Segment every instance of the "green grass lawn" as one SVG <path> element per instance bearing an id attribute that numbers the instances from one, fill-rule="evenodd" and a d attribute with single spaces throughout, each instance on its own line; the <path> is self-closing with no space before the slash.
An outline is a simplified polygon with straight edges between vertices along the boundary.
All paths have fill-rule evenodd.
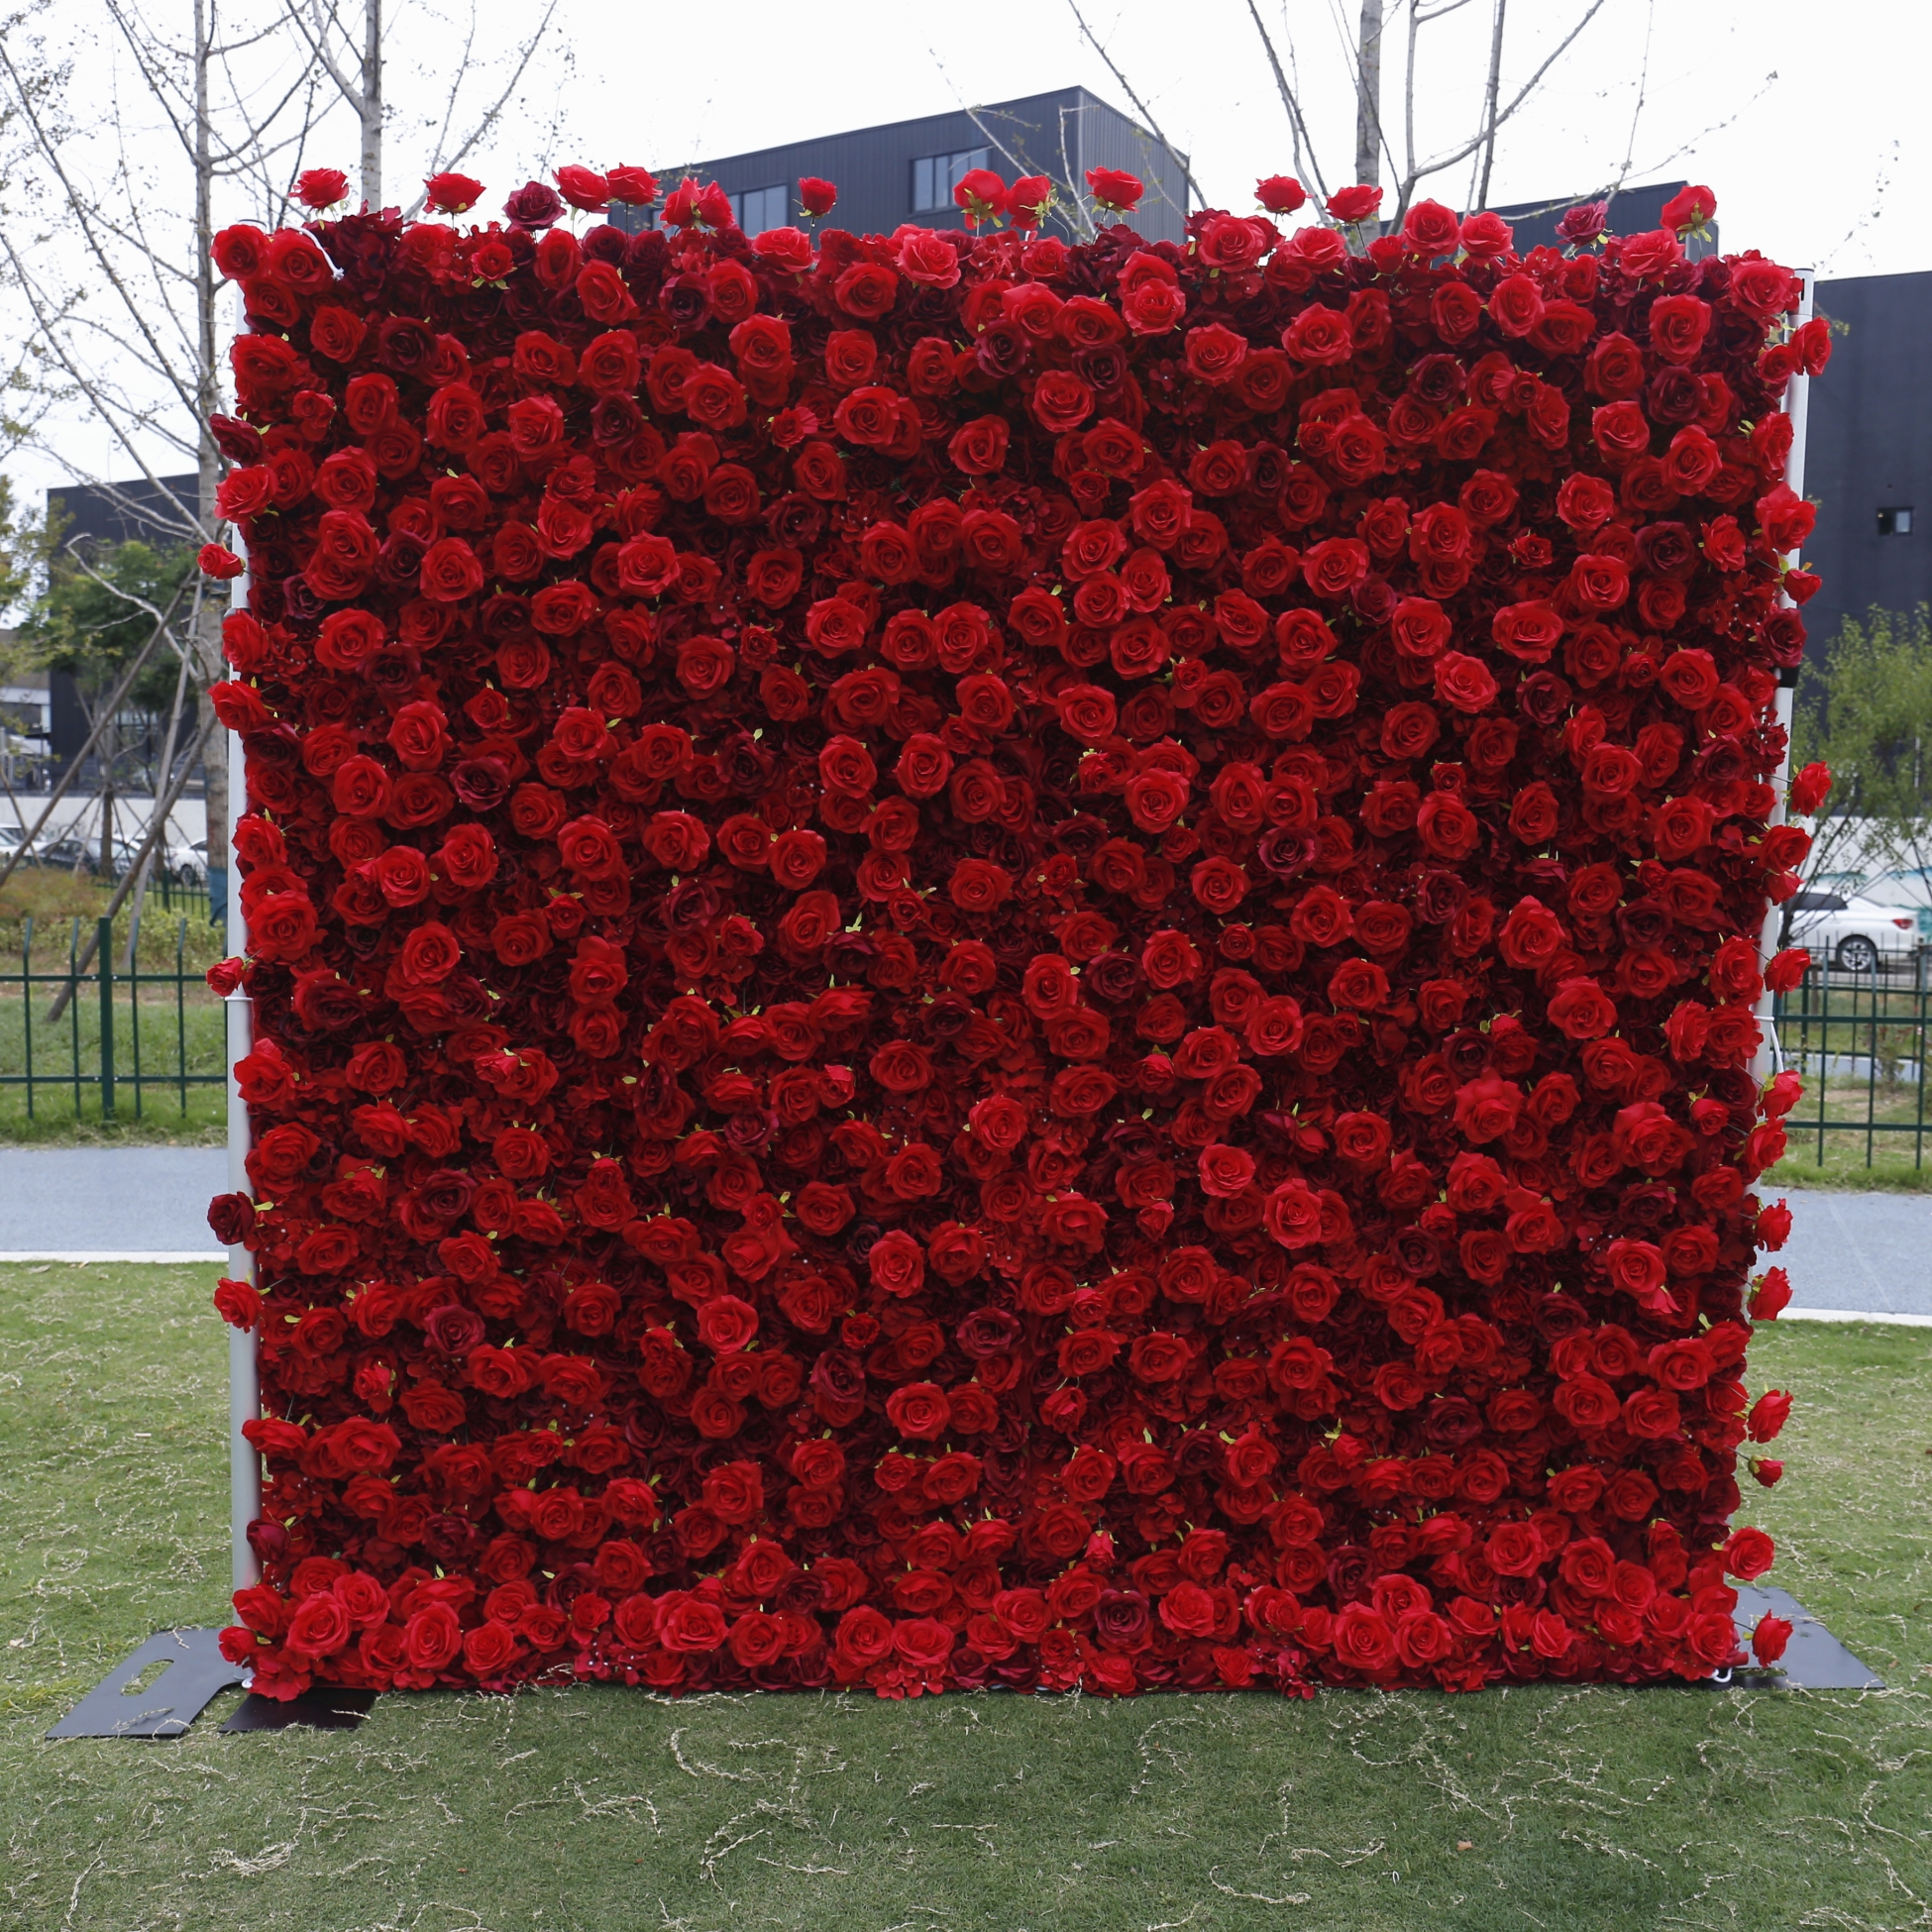
<path id="1" fill-rule="evenodd" d="M 1522 1688 L 1458 1698 L 1417 1693 L 1095 1699 L 962 1696 L 905 1704 L 824 1695 L 666 1700 L 606 1687 L 511 1697 L 385 1696 L 359 1732 L 216 1735 L 231 1692 L 180 1742 L 42 1742 L 42 1731 L 155 1628 L 225 1622 L 224 1338 L 205 1303 L 213 1269 L 0 1267 L 0 1927 L 31 1932 L 574 1932 L 769 1927 L 814 1932 L 1158 1932 L 1162 1928 L 1502 1929 L 1823 1927 L 1870 1932 L 1932 1921 L 1932 1331 L 1789 1324 L 1763 1337 L 1751 1380 L 1795 1390 L 1784 1485 L 1750 1506 L 1783 1551 L 1772 1576 L 1815 1611 L 1893 1686 L 1874 1694 Z"/>
<path id="2" fill-rule="evenodd" d="M 1819 1159 L 1815 1126 L 1808 1135 L 1793 1135 L 1793 1150 L 1761 1177 L 1756 1190 L 1765 1195 L 1787 1189 L 1820 1189 L 1832 1191 L 1932 1193 L 1932 1145 L 1924 1165 L 1914 1165 L 1912 1140 L 1890 1141 L 1880 1137 L 1868 1162 L 1865 1132 L 1828 1129 L 1823 1159 Z"/>

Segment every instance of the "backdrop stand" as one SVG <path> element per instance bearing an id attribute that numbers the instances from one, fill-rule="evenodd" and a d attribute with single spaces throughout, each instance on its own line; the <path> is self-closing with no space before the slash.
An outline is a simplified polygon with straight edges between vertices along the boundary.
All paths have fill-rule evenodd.
<path id="1" fill-rule="evenodd" d="M 258 1342 L 253 1328 L 229 1330 L 229 1398 L 230 1513 L 232 1589 L 243 1589 L 260 1581 L 260 1562 L 248 1533 L 261 1514 L 261 1460 L 243 1433 L 244 1425 L 260 1417 Z M 236 1064 L 253 1049 L 253 1007 L 249 995 L 239 987 L 225 998 L 228 1080 L 228 1187 L 231 1192 L 248 1193 L 247 1157 L 252 1143 L 249 1116 L 235 1072 Z M 232 873 L 234 831 L 246 804 L 245 753 L 240 733 L 225 731 L 228 776 L 226 820 Z M 231 959 L 246 954 L 248 939 L 239 891 L 230 891 L 226 901 L 226 946 Z M 255 1259 L 245 1244 L 230 1245 L 230 1277 L 256 1284 Z M 246 573 L 232 581 L 231 608 L 245 606 L 249 578 Z"/>
<path id="2" fill-rule="evenodd" d="M 183 1735 L 214 1696 L 247 1678 L 246 1667 L 229 1663 L 220 1652 L 218 1630 L 178 1628 L 152 1636 L 44 1735 L 49 1739 L 101 1738 L 157 1739 Z M 131 1691 L 157 1664 L 165 1664 L 159 1677 Z"/>

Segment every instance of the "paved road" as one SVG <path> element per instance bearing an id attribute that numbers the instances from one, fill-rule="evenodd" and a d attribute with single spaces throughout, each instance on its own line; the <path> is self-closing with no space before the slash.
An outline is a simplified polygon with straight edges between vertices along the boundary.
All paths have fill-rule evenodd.
<path id="1" fill-rule="evenodd" d="M 215 1252 L 216 1243 L 205 1217 L 210 1197 L 226 1189 L 227 1153 L 222 1147 L 0 1148 L 0 1252 Z"/>
<path id="2" fill-rule="evenodd" d="M 1793 1284 L 1793 1306 L 1932 1317 L 1932 1195 L 1792 1190 L 1786 1197 L 1793 1215 L 1793 1231 L 1784 1250 L 1772 1258 L 1785 1267 Z"/>
<path id="3" fill-rule="evenodd" d="M 208 1199 L 226 1188 L 226 1154 L 222 1148 L 0 1149 L 0 1251 L 212 1251 L 215 1244 L 204 1218 Z M 1780 1260 L 1792 1277 L 1794 1306 L 1884 1314 L 1932 1315 L 1932 1196 L 1793 1190 L 1789 1196 L 1795 1228 Z"/>

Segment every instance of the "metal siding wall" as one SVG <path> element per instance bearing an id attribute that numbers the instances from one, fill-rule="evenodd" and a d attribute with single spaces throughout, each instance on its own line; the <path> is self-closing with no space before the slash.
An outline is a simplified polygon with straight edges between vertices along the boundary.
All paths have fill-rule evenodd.
<path id="1" fill-rule="evenodd" d="M 1805 494 L 1820 504 L 1817 525 L 1803 555 L 1806 567 L 1821 574 L 1824 586 L 1803 610 L 1813 652 L 1834 635 L 1843 617 L 1877 606 L 1901 611 L 1932 600 L 1932 388 L 1925 376 L 1926 349 L 1932 338 L 1932 272 L 1847 278 L 1817 283 L 1815 309 L 1833 323 L 1833 358 L 1825 376 L 1811 385 L 1807 431 Z M 1914 527 L 1910 535 L 1878 536 L 1876 512 L 1880 506 L 1912 506 Z"/>
<path id="2" fill-rule="evenodd" d="M 1086 169 L 1101 166 L 1122 169 L 1141 179 L 1146 191 L 1130 225 L 1149 240 L 1183 240 L 1187 190 L 1184 176 L 1151 134 L 1108 104 L 1087 94 L 1081 120 L 1083 147 L 1075 181 L 1084 190 Z"/>

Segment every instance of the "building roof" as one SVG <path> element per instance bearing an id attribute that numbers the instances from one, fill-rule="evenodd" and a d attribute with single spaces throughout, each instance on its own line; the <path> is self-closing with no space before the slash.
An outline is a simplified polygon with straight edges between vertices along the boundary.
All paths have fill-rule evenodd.
<path id="1" fill-rule="evenodd" d="M 755 224 L 741 211 L 739 220 L 754 232 L 800 220 L 797 181 L 806 175 L 832 180 L 840 195 L 827 223 L 857 233 L 889 233 L 911 220 L 928 227 L 958 227 L 964 218 L 950 200 L 950 181 L 933 206 L 915 206 L 919 161 L 948 160 L 989 166 L 1010 180 L 1024 174 L 1045 174 L 1084 193 L 1089 167 L 1120 168 L 1140 177 L 1147 191 L 1133 225 L 1150 239 L 1180 239 L 1186 214 L 1185 156 L 1170 157 L 1153 134 L 1085 88 L 1072 87 L 1008 101 L 819 136 L 752 152 L 660 165 L 654 169 L 667 187 L 686 177 L 716 182 L 735 197 L 769 192 L 776 199 L 757 202 Z M 615 210 L 611 218 L 635 229 L 651 219 L 647 211 Z"/>

